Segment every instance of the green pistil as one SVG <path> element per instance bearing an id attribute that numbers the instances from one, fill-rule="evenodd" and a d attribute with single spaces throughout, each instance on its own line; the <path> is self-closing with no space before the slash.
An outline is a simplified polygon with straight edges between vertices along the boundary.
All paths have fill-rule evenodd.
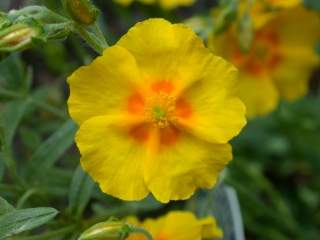
<path id="1" fill-rule="evenodd" d="M 161 108 L 162 107 L 156 106 L 153 109 L 153 115 L 156 121 L 160 121 L 164 119 L 166 116 L 166 111 Z"/>

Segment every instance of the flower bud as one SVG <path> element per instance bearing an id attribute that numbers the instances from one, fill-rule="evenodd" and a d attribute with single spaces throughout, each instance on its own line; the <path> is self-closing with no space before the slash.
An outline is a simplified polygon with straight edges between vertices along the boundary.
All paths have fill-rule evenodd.
<path id="1" fill-rule="evenodd" d="M 78 22 L 82 24 L 89 25 L 93 24 L 96 20 L 98 16 L 99 10 L 95 7 L 91 1 L 92 0 L 66 0 L 66 6 L 67 10 L 73 19 L 77 22 Z"/>
<path id="2" fill-rule="evenodd" d="M 6 52 L 15 50 L 19 50 L 23 49 L 27 47 L 32 43 L 32 39 L 40 34 L 40 29 L 35 27 L 33 27 L 23 23 L 18 23 L 2 29 L 0 31 L 0 51 Z"/>
<path id="3" fill-rule="evenodd" d="M 110 220 L 105 222 L 99 223 L 93 226 L 88 229 L 80 236 L 79 240 L 97 240 L 101 239 L 106 240 L 120 240 L 125 238 L 128 234 L 128 225 L 125 223 L 121 221 L 115 220 Z"/>

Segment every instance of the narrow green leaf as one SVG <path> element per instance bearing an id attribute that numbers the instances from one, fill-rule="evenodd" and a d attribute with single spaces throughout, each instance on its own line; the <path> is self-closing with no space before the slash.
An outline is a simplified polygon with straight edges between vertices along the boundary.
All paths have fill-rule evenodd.
<path id="1" fill-rule="evenodd" d="M 5 239 L 11 236 L 37 227 L 42 225 L 55 217 L 58 213 L 58 211 L 52 208 L 45 208 L 42 207 L 38 208 L 33 208 L 21 210 L 16 210 L 5 214 L 0 217 L 0 239 Z"/>
<path id="2" fill-rule="evenodd" d="M 26 68 L 25 67 L 19 56 L 19 54 L 13 54 L 8 57 L 2 61 L 0 63 L 0 86 L 7 88 L 7 89 L 16 90 L 25 88 L 26 86 L 25 79 L 26 81 L 25 72 Z"/>
<path id="3" fill-rule="evenodd" d="M 5 166 L 3 160 L 1 156 L 1 153 L 0 156 L 0 181 L 1 183 L 4 177 L 5 170 Z M 0 147 L 1 149 L 1 145 Z"/>
<path id="4" fill-rule="evenodd" d="M 16 170 L 16 164 L 12 156 L 12 152 L 11 145 L 18 126 L 24 115 L 30 103 L 28 100 L 16 100 L 10 102 L 6 104 L 4 108 L 1 112 L 0 119 L 0 129 L 2 129 L 3 140 L 3 144 L 1 148 L 0 157 L 2 161 L 3 161 L 10 171 L 13 177 L 17 177 Z"/>
<path id="5" fill-rule="evenodd" d="M 214 23 L 214 32 L 215 34 L 219 34 L 226 30 L 235 19 L 236 19 L 237 15 L 238 4 L 238 0 L 220 0 L 219 3 L 219 11 L 220 9 L 218 16 L 216 16 Z"/>
<path id="6" fill-rule="evenodd" d="M 45 172 L 44 169 L 47 169 L 53 165 L 63 154 L 73 143 L 74 137 L 77 127 L 71 120 L 67 120 L 62 126 L 43 143 L 39 147 L 36 151 L 31 158 L 30 163 L 34 175 Z"/>
<path id="7" fill-rule="evenodd" d="M 76 217 L 80 217 L 81 216 L 91 197 L 92 192 L 94 185 L 94 183 L 88 175 L 82 170 L 81 165 L 80 167 L 79 165 L 74 174 L 71 185 L 69 193 L 69 207 L 71 211 Z"/>
<path id="8" fill-rule="evenodd" d="M 15 210 L 13 206 L 6 201 L 5 199 L 0 196 L 0 216 L 12 211 Z"/>
<path id="9" fill-rule="evenodd" d="M 241 18 L 239 22 L 238 29 L 238 33 L 240 46 L 243 51 L 249 51 L 252 45 L 253 37 L 253 26 L 251 16 L 248 11 L 246 11 Z"/>
<path id="10" fill-rule="evenodd" d="M 1 128 L 2 126 L 3 132 L 4 145 L 10 145 L 12 141 L 17 128 L 27 108 L 30 103 L 28 100 L 23 99 L 20 100 L 15 100 L 8 103 L 5 106 L 1 112 L 0 123 Z"/>

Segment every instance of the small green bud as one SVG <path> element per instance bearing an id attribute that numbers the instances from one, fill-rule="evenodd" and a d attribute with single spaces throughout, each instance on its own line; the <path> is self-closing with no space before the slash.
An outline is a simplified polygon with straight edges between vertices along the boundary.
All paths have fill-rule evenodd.
<path id="1" fill-rule="evenodd" d="M 82 24 L 89 25 L 93 24 L 97 19 L 99 12 L 99 11 L 90 0 L 65 0 L 67 10 L 73 19 L 77 22 Z"/>
<path id="2" fill-rule="evenodd" d="M 80 236 L 79 240 L 97 240 L 101 239 L 106 240 L 119 240 L 124 239 L 128 236 L 129 232 L 128 230 L 128 226 L 129 225 L 124 222 L 116 220 L 108 220 L 108 221 L 100 223 L 94 225 L 88 229 Z"/>
<path id="3" fill-rule="evenodd" d="M 4 28 L 0 30 L 0 52 L 8 52 L 17 50 L 21 50 L 31 45 L 32 43 L 33 38 L 39 36 L 40 32 L 40 28 L 35 27 L 22 23 L 18 23 L 5 28 Z"/>

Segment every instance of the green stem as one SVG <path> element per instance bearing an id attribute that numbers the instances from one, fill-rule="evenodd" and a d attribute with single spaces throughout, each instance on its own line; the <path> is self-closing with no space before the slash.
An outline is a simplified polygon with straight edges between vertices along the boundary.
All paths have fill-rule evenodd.
<path id="1" fill-rule="evenodd" d="M 31 189 L 25 192 L 22 197 L 18 200 L 17 205 L 17 207 L 18 209 L 22 208 L 22 207 L 27 200 L 33 195 L 39 191 L 39 190 L 34 188 L 32 189 Z"/>
<path id="2" fill-rule="evenodd" d="M 109 47 L 109 46 L 104 35 L 101 30 L 98 24 L 97 23 L 96 21 L 93 27 L 94 30 L 101 43 L 103 48 L 105 49 L 105 48 Z"/>
<path id="3" fill-rule="evenodd" d="M 76 24 L 75 25 L 75 29 L 80 36 L 84 39 L 89 46 L 99 54 L 101 55 L 103 52 L 104 48 L 103 44 L 101 44 L 99 39 L 93 34 L 87 31 L 82 25 Z"/>

